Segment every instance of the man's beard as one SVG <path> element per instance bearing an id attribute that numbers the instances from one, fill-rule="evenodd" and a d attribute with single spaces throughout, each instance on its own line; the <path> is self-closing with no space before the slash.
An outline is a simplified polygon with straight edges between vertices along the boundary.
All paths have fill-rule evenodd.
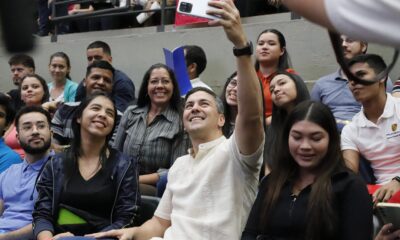
<path id="1" fill-rule="evenodd" d="M 21 147 L 26 153 L 34 155 L 39 154 L 45 154 L 43 153 L 47 152 L 51 145 L 51 139 L 48 139 L 48 140 L 44 142 L 43 146 L 39 147 L 32 147 L 28 144 L 24 142 L 21 141 L 20 143 Z"/>
<path id="2" fill-rule="evenodd" d="M 21 80 L 22 79 L 18 79 L 14 80 L 13 78 L 13 82 L 15 86 L 19 87 Z"/>

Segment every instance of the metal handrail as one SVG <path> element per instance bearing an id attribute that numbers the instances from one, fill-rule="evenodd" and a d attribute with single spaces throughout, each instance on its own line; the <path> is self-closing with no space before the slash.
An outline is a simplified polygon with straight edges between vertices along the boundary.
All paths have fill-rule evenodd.
<path id="1" fill-rule="evenodd" d="M 148 12 L 161 12 L 161 22 L 159 26 L 158 24 L 157 31 L 160 32 L 165 32 L 165 11 L 170 10 L 174 10 L 177 6 L 166 6 L 166 0 L 162 0 L 161 9 L 137 10 L 133 10 L 133 6 L 129 4 L 124 7 L 119 7 L 108 9 L 97 10 L 92 12 L 86 13 L 80 13 L 73 15 L 68 15 L 57 17 L 55 16 L 56 14 L 55 6 L 58 5 L 78 3 L 83 3 L 92 2 L 92 0 L 68 0 L 60 2 L 57 0 L 53 0 L 54 2 L 52 5 L 52 16 L 51 21 L 55 23 L 72 21 L 72 20 L 85 19 L 104 17 L 115 16 L 119 16 L 137 13 Z M 56 23 L 54 29 L 54 33 L 51 38 L 51 42 L 56 42 L 57 40 L 58 27 Z M 291 20 L 296 20 L 301 18 L 300 16 L 292 12 L 291 16 Z"/>
<path id="2" fill-rule="evenodd" d="M 137 10 L 133 10 L 133 6 L 128 5 L 124 7 L 119 7 L 108 9 L 97 10 L 89 13 L 81 13 L 73 15 L 68 15 L 56 17 L 56 5 L 92 2 L 89 0 L 71 0 L 59 2 L 57 0 L 53 0 L 54 2 L 52 5 L 52 14 L 51 21 L 55 23 L 66 22 L 72 21 L 73 20 L 95 18 L 113 16 L 119 16 L 137 13 L 148 12 L 161 12 L 161 22 L 157 30 L 157 31 L 161 32 L 165 31 L 165 11 L 172 10 L 176 8 L 176 6 L 166 6 L 166 0 L 162 0 L 161 9 Z M 51 37 L 51 42 L 56 42 L 58 34 L 58 27 L 56 23 L 54 29 L 54 33 Z"/>

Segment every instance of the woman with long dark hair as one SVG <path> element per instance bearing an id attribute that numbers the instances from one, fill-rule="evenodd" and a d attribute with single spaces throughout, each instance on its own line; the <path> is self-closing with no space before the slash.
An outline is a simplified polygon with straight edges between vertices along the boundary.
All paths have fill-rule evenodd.
<path id="1" fill-rule="evenodd" d="M 252 209 L 245 229 L 242 236 L 242 240 L 257 239 L 304 239 L 311 240 L 350 239 L 355 240 L 372 239 L 372 202 L 365 185 L 359 177 L 346 168 L 340 149 L 340 138 L 336 128 L 336 122 L 328 107 L 320 103 L 311 101 L 305 101 L 296 106 L 289 114 L 282 130 L 276 164 L 274 170 L 267 176 L 262 181 L 258 195 Z"/>
<path id="2" fill-rule="evenodd" d="M 276 160 L 275 155 L 278 150 L 279 152 L 278 143 L 278 138 L 280 135 L 283 128 L 283 125 L 289 113 L 295 106 L 304 101 L 311 98 L 304 80 L 300 76 L 284 71 L 277 71 L 275 76 L 271 79 L 269 92 L 270 92 L 273 105 L 272 109 L 271 122 L 266 131 L 266 138 L 264 152 L 264 159 L 266 164 L 265 169 L 266 176 L 272 169 L 273 161 Z"/>
<path id="3" fill-rule="evenodd" d="M 114 144 L 114 147 L 128 155 L 136 157 L 140 162 L 140 175 L 139 180 L 143 195 L 155 195 L 155 188 L 161 177 L 165 175 L 175 159 L 187 153 L 188 146 L 183 143 L 183 130 L 181 118 L 181 102 L 178 85 L 173 72 L 168 66 L 159 63 L 151 66 L 145 73 L 139 92 L 137 105 L 131 106 L 125 111 L 118 129 Z"/>
<path id="4" fill-rule="evenodd" d="M 257 42 L 255 50 L 256 61 L 255 66 L 258 76 L 261 82 L 263 91 L 264 99 L 264 116 L 266 118 L 267 126 L 270 122 L 270 117 L 272 113 L 272 106 L 271 95 L 269 90 L 269 86 L 270 82 L 275 75 L 277 71 L 281 71 L 285 70 L 294 74 L 294 70 L 290 68 L 290 60 L 286 45 L 286 40 L 283 34 L 279 31 L 275 29 L 267 29 L 262 31 L 257 38 Z"/>
<path id="5" fill-rule="evenodd" d="M 40 75 L 34 74 L 27 74 L 21 81 L 19 85 L 19 89 L 22 102 L 23 102 L 24 106 L 40 106 L 44 103 L 48 101 L 49 97 L 49 90 L 46 82 Z M 20 158 L 24 160 L 25 154 L 24 150 L 21 147 L 19 142 L 16 136 L 17 132 L 15 127 L 15 123 L 13 122 L 5 133 L 4 136 L 4 141 L 6 145 L 7 145 L 15 151 L 22 157 Z"/>
<path id="6" fill-rule="evenodd" d="M 70 146 L 64 153 L 58 154 L 47 162 L 37 184 L 38 198 L 36 202 L 33 214 L 34 233 L 38 240 L 49 239 L 56 235 L 55 237 L 77 235 L 82 236 L 86 234 L 120 228 L 131 223 L 135 216 L 140 200 L 137 178 L 137 167 L 135 159 L 129 158 L 118 151 L 109 147 L 108 143 L 113 133 L 117 112 L 114 104 L 110 98 L 103 93 L 95 93 L 80 104 L 73 118 L 72 128 L 75 137 Z"/>

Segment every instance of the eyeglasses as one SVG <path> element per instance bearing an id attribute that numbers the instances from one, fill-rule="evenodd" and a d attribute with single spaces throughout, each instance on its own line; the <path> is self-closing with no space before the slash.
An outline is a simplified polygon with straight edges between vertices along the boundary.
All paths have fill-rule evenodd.
<path id="1" fill-rule="evenodd" d="M 235 79 L 231 79 L 228 85 L 233 88 L 234 87 L 238 86 L 237 85 L 237 80 Z"/>
<path id="2" fill-rule="evenodd" d="M 340 36 L 339 34 L 329 31 L 329 34 L 330 38 L 336 57 L 338 63 L 342 69 L 342 70 L 348 78 L 357 83 L 364 85 L 371 85 L 387 77 L 394 66 L 395 65 L 398 58 L 399 52 L 396 48 L 393 55 L 392 61 L 385 70 L 378 74 L 377 75 L 374 79 L 370 80 L 363 80 L 356 76 L 350 71 L 345 59 L 344 58 L 343 51 L 341 45 L 343 41 Z"/>

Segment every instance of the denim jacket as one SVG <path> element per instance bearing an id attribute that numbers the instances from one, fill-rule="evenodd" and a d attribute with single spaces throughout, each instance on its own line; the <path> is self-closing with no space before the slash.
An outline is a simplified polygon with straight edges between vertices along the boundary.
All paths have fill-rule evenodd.
<path id="1" fill-rule="evenodd" d="M 117 190 L 110 217 L 110 225 L 99 231 L 106 231 L 121 228 L 127 225 L 131 225 L 137 219 L 140 202 L 140 196 L 138 182 L 138 165 L 136 160 L 129 157 L 112 148 L 110 156 L 115 157 L 112 159 L 108 159 L 108 161 L 117 161 L 112 172 L 111 179 L 115 178 L 116 188 Z M 46 163 L 42 172 L 39 177 L 36 187 L 38 194 L 33 213 L 33 229 L 35 237 L 41 232 L 46 230 L 54 233 L 54 224 L 58 216 L 59 208 L 59 203 L 62 189 L 64 182 L 64 172 L 63 159 L 66 155 L 62 153 L 56 155 Z"/>

